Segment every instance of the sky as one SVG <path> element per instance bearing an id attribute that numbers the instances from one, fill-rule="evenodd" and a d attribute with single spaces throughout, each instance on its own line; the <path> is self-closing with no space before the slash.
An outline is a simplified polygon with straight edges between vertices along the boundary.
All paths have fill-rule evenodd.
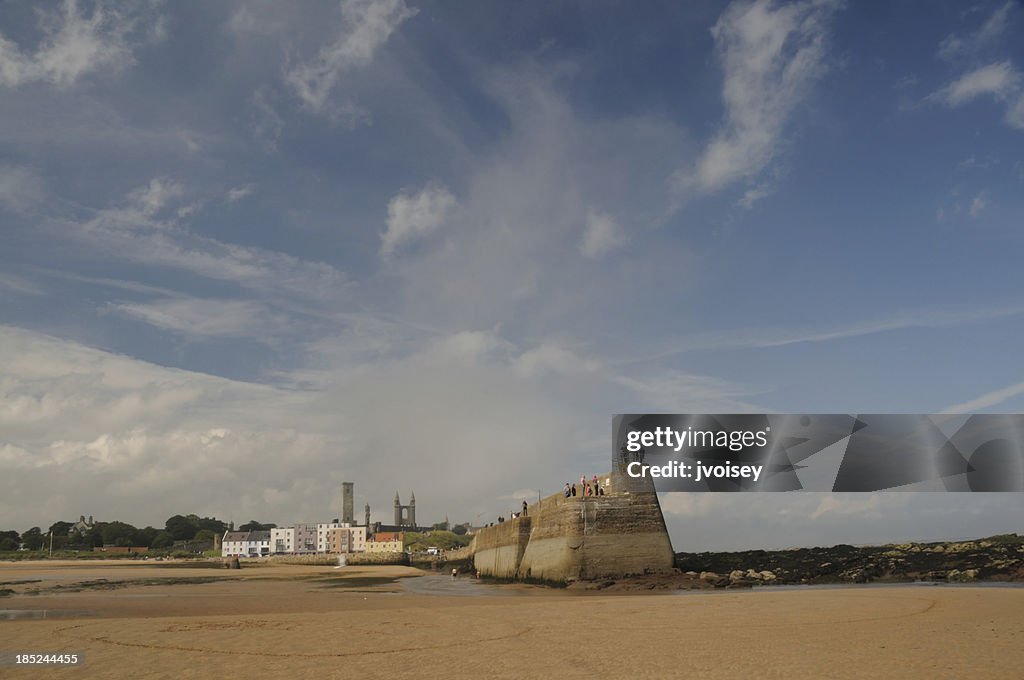
<path id="1" fill-rule="evenodd" d="M 853 413 L 1020 412 L 1024 407 L 1022 260 L 1024 225 L 1024 6 L 1019 2 L 581 2 L 464 3 L 387 0 L 91 3 L 0 3 L 0 527 L 22 530 L 84 515 L 158 526 L 179 512 L 282 524 L 338 517 L 341 481 L 355 481 L 357 516 L 368 501 L 375 521 L 391 522 L 394 494 L 416 492 L 418 521 L 486 522 L 574 478 L 609 469 L 613 413 Z M 965 537 L 1024 530 L 1021 494 L 709 494 L 661 496 L 676 550 L 740 549 Z"/>

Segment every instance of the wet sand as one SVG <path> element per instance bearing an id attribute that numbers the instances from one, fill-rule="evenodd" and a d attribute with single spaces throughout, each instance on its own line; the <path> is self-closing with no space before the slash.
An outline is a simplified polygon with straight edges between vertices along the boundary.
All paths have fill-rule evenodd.
<path id="1" fill-rule="evenodd" d="M 16 595 L 0 598 L 0 610 L 47 611 L 47 619 L 0 620 L 0 651 L 85 652 L 85 666 L 65 669 L 0 669 L 0 677 L 166 678 L 304 677 L 331 678 L 416 678 L 442 675 L 455 678 L 916 678 L 1024 678 L 1024 589 L 895 587 L 858 589 L 605 595 L 521 586 L 492 587 L 464 578 L 453 583 L 446 576 L 427 576 L 409 588 L 391 579 L 422 572 L 402 567 L 333 568 L 275 565 L 232 571 L 151 565 L 0 563 L 0 588 L 13 588 Z"/>

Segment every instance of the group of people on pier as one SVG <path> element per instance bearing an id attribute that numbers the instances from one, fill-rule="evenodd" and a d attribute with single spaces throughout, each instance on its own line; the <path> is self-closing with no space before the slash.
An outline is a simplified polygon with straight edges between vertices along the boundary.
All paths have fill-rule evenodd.
<path id="1" fill-rule="evenodd" d="M 573 483 L 566 482 L 563 488 L 563 496 L 567 498 L 574 497 L 578 495 L 585 497 L 605 495 L 605 490 L 598 479 L 597 475 L 593 475 L 592 480 L 588 482 L 585 475 L 581 475 L 579 488 Z"/>

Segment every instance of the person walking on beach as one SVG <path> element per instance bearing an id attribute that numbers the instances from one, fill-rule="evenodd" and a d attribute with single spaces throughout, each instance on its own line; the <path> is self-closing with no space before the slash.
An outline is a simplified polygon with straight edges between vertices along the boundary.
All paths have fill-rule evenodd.
<path id="1" fill-rule="evenodd" d="M 520 516 L 524 517 L 527 515 L 527 511 L 528 505 L 526 501 L 527 500 L 523 500 L 522 505 L 522 511 Z"/>

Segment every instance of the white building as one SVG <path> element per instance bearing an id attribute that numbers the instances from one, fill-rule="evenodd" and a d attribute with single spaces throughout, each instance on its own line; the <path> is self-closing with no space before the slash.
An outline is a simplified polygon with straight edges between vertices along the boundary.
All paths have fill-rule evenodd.
<path id="1" fill-rule="evenodd" d="M 317 524 L 297 523 L 286 527 L 275 528 L 270 530 L 270 546 L 272 554 L 310 554 L 318 552 L 318 537 Z"/>
<path id="2" fill-rule="evenodd" d="M 270 542 L 272 554 L 290 554 L 295 552 L 295 527 L 281 527 L 270 529 Z"/>
<path id="3" fill-rule="evenodd" d="M 270 531 L 233 532 L 229 531 L 224 534 L 222 541 L 222 556 L 229 557 L 257 557 L 269 555 L 271 551 L 270 538 Z"/>

